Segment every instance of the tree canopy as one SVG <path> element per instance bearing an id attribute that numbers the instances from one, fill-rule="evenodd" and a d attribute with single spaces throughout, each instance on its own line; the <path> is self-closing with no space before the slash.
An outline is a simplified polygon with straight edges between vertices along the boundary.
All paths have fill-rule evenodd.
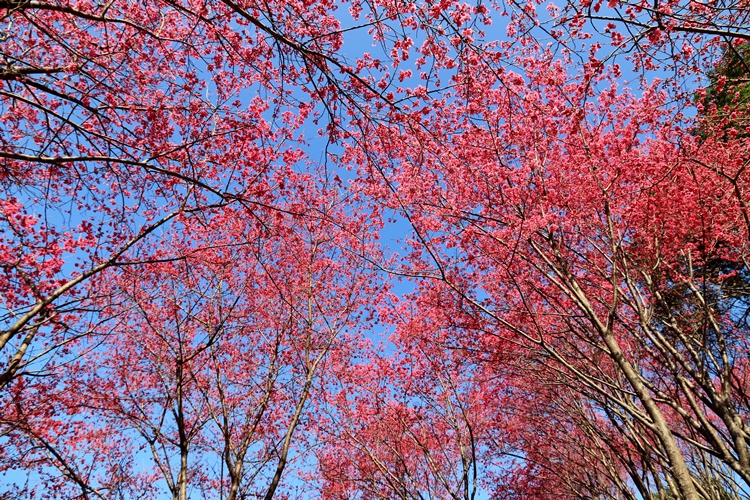
<path id="1" fill-rule="evenodd" d="M 0 402 L 0 499 L 215 499 L 284 498 L 724 500 L 750 498 L 750 119 L 750 2 L 612 1 L 547 2 L 431 0 L 264 1 L 244 0 L 0 1 Z"/>

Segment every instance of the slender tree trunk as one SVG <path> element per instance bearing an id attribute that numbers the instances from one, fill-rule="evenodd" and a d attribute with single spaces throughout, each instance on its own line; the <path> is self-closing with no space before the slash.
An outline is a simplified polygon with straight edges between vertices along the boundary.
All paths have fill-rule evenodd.
<path id="1" fill-rule="evenodd" d="M 656 432 L 664 449 L 667 454 L 670 466 L 670 471 L 676 482 L 682 496 L 685 500 L 701 500 L 692 481 L 692 477 L 683 456 L 669 427 L 662 413 L 657 406 L 636 371 L 625 357 L 619 345 L 611 332 L 605 329 L 603 333 L 603 339 L 613 359 L 620 368 L 635 392 L 656 427 Z"/>

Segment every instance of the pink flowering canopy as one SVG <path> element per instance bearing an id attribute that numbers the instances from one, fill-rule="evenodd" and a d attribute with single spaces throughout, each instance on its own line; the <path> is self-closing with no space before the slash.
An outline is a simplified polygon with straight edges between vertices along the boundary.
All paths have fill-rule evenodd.
<path id="1" fill-rule="evenodd" d="M 750 497 L 750 177 L 750 3 L 666 1 L 321 1 L 7 0 L 0 6 L 0 498 L 7 499 L 480 499 L 737 499 Z"/>

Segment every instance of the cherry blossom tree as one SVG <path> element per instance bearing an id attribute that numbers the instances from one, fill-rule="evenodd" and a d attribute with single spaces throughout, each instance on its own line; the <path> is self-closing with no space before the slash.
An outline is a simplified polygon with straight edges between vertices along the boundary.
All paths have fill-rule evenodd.
<path id="1" fill-rule="evenodd" d="M 314 212 L 276 217 L 272 225 L 242 219 L 225 207 L 208 225 L 197 222 L 168 244 L 185 257 L 153 264 L 133 265 L 108 278 L 108 298 L 100 316 L 108 318 L 70 348 L 75 355 L 58 366 L 53 375 L 37 381 L 14 384 L 16 406 L 3 414 L 4 422 L 24 422 L 8 429 L 9 451 L 35 464 L 36 472 L 44 477 L 48 488 L 59 496 L 106 499 L 113 495 L 159 495 L 161 489 L 177 500 L 199 497 L 245 498 L 253 494 L 272 499 L 287 468 L 313 444 L 305 415 L 311 400 L 320 397 L 320 373 L 348 360 L 350 348 L 363 333 L 382 288 L 380 282 L 357 255 L 365 252 L 372 229 L 365 220 L 351 220 L 358 230 L 325 222 L 340 209 L 334 197 Z M 314 185 L 306 185 L 303 198 L 322 200 Z M 172 248 L 163 248 L 165 256 L 177 252 Z M 217 233 L 213 225 L 222 224 L 225 230 Z M 336 219 L 341 225 L 345 215 L 338 212 Z"/>
<path id="2" fill-rule="evenodd" d="M 0 469 L 24 476 L 7 494 L 57 498 L 147 498 L 164 492 L 174 498 L 276 496 L 291 463 L 305 463 L 300 479 L 326 497 L 474 498 L 483 490 L 501 498 L 715 498 L 750 485 L 747 367 L 748 241 L 748 120 L 740 66 L 746 65 L 747 4 L 569 2 L 538 13 L 533 2 L 357 2 L 148 1 L 135 4 L 114 0 L 108 3 L 12 1 L 0 5 L 3 38 L 0 74 L 0 274 L 3 367 L 0 371 Z M 389 255 L 374 243 L 390 216 L 409 228 L 404 256 Z M 414 291 L 386 306 L 382 276 L 413 279 Z M 622 54 L 639 74 L 634 89 L 622 83 Z M 389 340 L 363 339 L 381 319 Z M 492 30 L 508 14 L 504 33 Z"/>
<path id="3" fill-rule="evenodd" d="M 747 452 L 744 370 L 745 328 L 743 304 L 724 282 L 745 276 L 748 229 L 745 206 L 747 141 L 704 140 L 689 133 L 690 127 L 666 107 L 665 96 L 655 84 L 639 97 L 631 96 L 605 74 L 594 77 L 584 69 L 578 78 L 569 76 L 566 66 L 539 46 L 525 49 L 523 74 L 500 73 L 491 78 L 466 81 L 467 90 L 459 89 L 462 104 L 433 110 L 424 134 L 383 127 L 378 133 L 384 149 L 392 148 L 392 140 L 404 144 L 385 174 L 393 193 L 385 201 L 406 214 L 414 228 L 411 274 L 432 277 L 422 290 L 436 307 L 451 297 L 473 310 L 477 321 L 500 337 L 526 346 L 559 372 L 557 379 L 611 408 L 644 426 L 654 437 L 653 451 L 659 455 L 657 477 L 668 480 L 683 498 L 699 498 L 699 490 L 686 458 L 692 448 L 716 457 L 748 484 L 742 458 Z"/>
<path id="4" fill-rule="evenodd" d="M 316 453 L 318 469 L 315 474 L 323 498 L 393 498 L 408 499 L 431 498 L 473 499 L 490 490 L 488 472 L 505 458 L 500 451 L 511 447 L 505 412 L 498 412 L 505 386 L 499 379 L 481 373 L 482 366 L 463 356 L 461 352 L 448 349 L 448 334 L 441 335 L 437 325 L 431 330 L 445 342 L 423 339 L 422 325 L 411 324 L 399 329 L 391 339 L 398 350 L 389 356 L 370 352 L 367 363 L 360 363 L 329 379 L 326 389 L 326 403 L 319 411 L 319 428 L 324 444 Z"/>
<path id="5" fill-rule="evenodd" d="M 175 498 L 184 498 L 192 485 L 236 495 L 251 470 L 268 472 L 257 458 L 263 449 L 277 467 L 266 492 L 272 496 L 289 456 L 291 439 L 312 389 L 315 373 L 340 335 L 343 323 L 316 326 L 315 333 L 281 321 L 306 293 L 308 305 L 324 301 L 316 289 L 282 286 L 303 271 L 257 254 L 257 242 L 276 238 L 269 248 L 287 250 L 313 254 L 336 252 L 296 235 L 289 223 L 357 236 L 336 256 L 347 273 L 378 253 L 356 243 L 378 224 L 377 209 L 348 221 L 359 195 L 356 189 L 340 197 L 348 208 L 331 212 L 327 191 L 343 190 L 341 177 L 352 176 L 328 163 L 339 158 L 326 150 L 347 138 L 350 121 L 378 123 L 411 107 L 412 91 L 399 86 L 411 73 L 409 32 L 425 39 L 417 65 L 431 91 L 440 88 L 439 73 L 456 65 L 444 57 L 446 38 L 464 24 L 485 21 L 484 10 L 451 1 L 442 6 L 353 2 L 348 15 L 338 16 L 336 3 L 154 2 L 136 6 L 127 2 L 10 2 L 0 6 L 3 25 L 1 139 L 3 319 L 0 347 L 6 360 L 0 379 L 3 401 L 4 470 L 20 468 L 48 480 L 47 489 L 32 484 L 23 493 L 56 496 L 148 496 L 161 480 Z M 225 325 L 247 333 L 234 335 L 259 355 L 253 370 L 243 374 L 256 383 L 265 373 L 267 384 L 246 398 L 261 403 L 242 409 L 229 401 L 240 382 L 228 373 L 204 371 L 226 362 Z M 260 284 L 228 276 L 242 267 L 267 276 L 264 290 L 286 305 L 266 320 L 266 337 L 238 326 L 234 314 L 255 315 L 260 305 L 246 304 L 240 290 Z M 355 314 L 363 285 L 340 273 L 332 265 L 328 279 L 355 282 L 325 290 L 340 300 L 351 295 L 352 304 L 333 303 L 315 313 L 330 322 L 341 314 Z M 209 471 L 192 467 L 191 453 L 209 453 L 201 431 L 212 428 L 229 478 L 211 486 Z M 384 50 L 382 59 L 365 52 L 347 56 L 340 50 L 346 33 L 362 31 Z M 309 337 L 307 364 L 281 358 L 271 347 L 290 337 Z M 150 449 L 158 470 L 138 473 L 137 460 Z M 324 144 L 320 165 L 308 161 L 310 141 Z M 217 249 L 245 247 L 231 255 L 235 263 Z M 104 421 L 119 431 L 111 435 L 101 427 Z M 246 233 L 235 227 L 237 221 L 248 222 Z M 246 420 L 235 425 L 235 412 Z M 354 318 L 343 322 L 354 330 Z"/>

